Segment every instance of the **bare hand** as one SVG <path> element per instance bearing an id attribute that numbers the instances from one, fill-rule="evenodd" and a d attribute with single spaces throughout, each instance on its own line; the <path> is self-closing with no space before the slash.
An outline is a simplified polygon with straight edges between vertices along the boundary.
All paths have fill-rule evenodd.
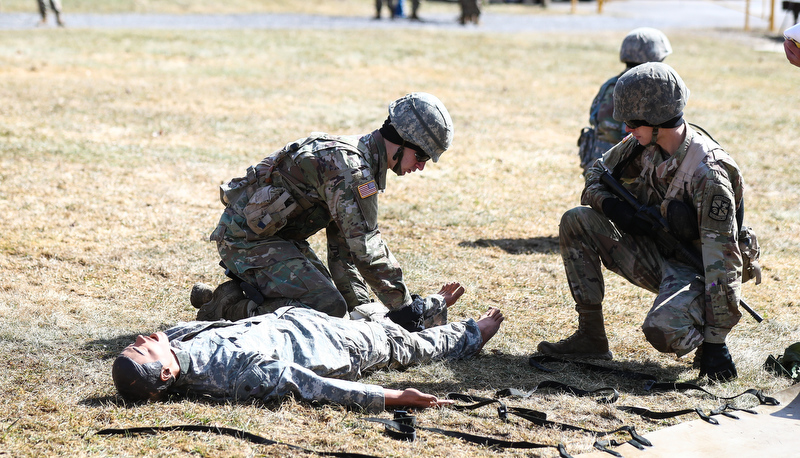
<path id="1" fill-rule="evenodd" d="M 460 283 L 456 282 L 452 282 L 444 285 L 438 293 L 444 297 L 445 303 L 448 307 L 452 305 L 462 296 L 465 291 L 465 289 Z"/>
<path id="2" fill-rule="evenodd" d="M 794 41 L 790 39 L 786 39 L 784 42 L 784 48 L 786 56 L 790 63 L 800 68 L 800 48 L 798 48 Z"/>
<path id="3" fill-rule="evenodd" d="M 438 407 L 453 404 L 453 400 L 438 399 L 437 397 L 429 394 L 423 393 L 416 389 L 412 388 L 408 388 L 402 391 L 398 390 L 384 389 L 385 402 L 385 406 L 403 406 L 421 409 L 433 407 Z"/>

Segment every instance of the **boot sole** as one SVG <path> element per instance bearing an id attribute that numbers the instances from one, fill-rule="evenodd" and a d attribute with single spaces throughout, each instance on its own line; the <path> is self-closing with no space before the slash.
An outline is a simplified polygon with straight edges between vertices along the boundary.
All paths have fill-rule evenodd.
<path id="1" fill-rule="evenodd" d="M 552 353 L 539 351 L 539 353 L 543 355 L 557 357 L 567 359 L 589 359 L 610 360 L 614 359 L 611 350 L 604 353 L 567 353 L 563 354 L 559 353 Z"/>

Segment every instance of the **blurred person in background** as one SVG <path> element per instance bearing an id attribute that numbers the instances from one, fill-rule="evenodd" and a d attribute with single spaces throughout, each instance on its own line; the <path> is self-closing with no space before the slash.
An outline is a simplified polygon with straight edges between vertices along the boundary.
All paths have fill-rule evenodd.
<path id="1" fill-rule="evenodd" d="M 55 16 L 56 24 L 60 27 L 65 27 L 61 17 L 62 9 L 60 0 L 37 0 L 41 19 L 39 23 L 40 26 L 46 25 L 47 21 L 47 7 L 44 1 L 48 1 L 51 8 Z"/>
<path id="2" fill-rule="evenodd" d="M 481 0 L 459 0 L 461 10 L 460 21 L 459 19 L 460 24 L 465 25 L 471 22 L 478 26 L 479 23 L 479 19 L 481 12 L 480 8 L 481 4 Z"/>
<path id="3" fill-rule="evenodd" d="M 586 171 L 596 159 L 622 140 L 626 134 L 623 123 L 615 120 L 613 116 L 614 110 L 613 93 L 617 80 L 626 72 L 642 63 L 651 62 L 661 62 L 672 53 L 671 45 L 667 37 L 659 30 L 647 27 L 642 27 L 630 31 L 623 40 L 619 53 L 620 59 L 626 66 L 622 73 L 607 80 L 601 87 L 591 104 L 589 121 L 591 126 L 584 128 L 578 141 L 580 161 L 581 167 Z"/>
<path id="4" fill-rule="evenodd" d="M 385 2 L 389 11 L 390 17 L 393 20 L 396 16 L 396 6 L 392 0 L 385 0 Z M 381 11 L 383 7 L 384 0 L 376 0 L 376 12 L 375 19 L 381 19 Z"/>

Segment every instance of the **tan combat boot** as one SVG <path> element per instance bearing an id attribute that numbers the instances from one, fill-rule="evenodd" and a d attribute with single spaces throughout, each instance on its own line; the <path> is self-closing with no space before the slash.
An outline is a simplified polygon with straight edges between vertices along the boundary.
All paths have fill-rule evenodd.
<path id="1" fill-rule="evenodd" d="M 588 358 L 608 360 L 612 360 L 612 354 L 609 350 L 607 337 L 605 332 L 601 305 L 588 307 L 576 305 L 579 319 L 579 326 L 577 331 L 570 336 L 556 343 L 544 341 L 539 343 L 537 348 L 540 353 L 547 355 L 578 358 Z"/>
<path id="2" fill-rule="evenodd" d="M 221 284 L 212 292 L 209 286 L 201 283 L 195 284 L 191 291 L 190 300 L 191 304 L 198 309 L 197 321 L 213 321 L 221 319 L 231 319 L 227 315 L 230 308 L 239 302 L 245 299 L 244 293 L 238 284 L 235 281 L 231 280 Z"/>

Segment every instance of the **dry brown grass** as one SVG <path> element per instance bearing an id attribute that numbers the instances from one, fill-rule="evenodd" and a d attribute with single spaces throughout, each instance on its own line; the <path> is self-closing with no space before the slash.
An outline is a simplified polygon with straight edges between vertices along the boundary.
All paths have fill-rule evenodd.
<path id="1" fill-rule="evenodd" d="M 451 390 L 490 396 L 498 388 L 531 389 L 544 379 L 557 379 L 589 389 L 612 384 L 624 393 L 620 403 L 664 410 L 717 403 L 696 393 L 649 395 L 633 382 L 563 369 L 553 375 L 534 372 L 526 360 L 538 341 L 566 336 L 576 320 L 557 248 L 557 224 L 562 211 L 577 204 L 582 185 L 574 145 L 597 87 L 622 68 L 615 58 L 622 33 L 496 35 L 477 33 L 414 31 L 303 32 L 269 31 L 139 32 L 46 30 L 0 33 L 0 235 L 0 393 L 0 450 L 11 456 L 210 456 L 297 455 L 293 451 L 204 434 L 173 433 L 129 438 L 94 436 L 101 428 L 189 423 L 241 428 L 279 441 L 322 450 L 346 450 L 383 456 L 494 456 L 497 452 L 426 432 L 413 444 L 385 438 L 380 427 L 360 420 L 361 414 L 334 407 L 316 408 L 290 401 L 277 405 L 211 404 L 181 400 L 132 407 L 116 398 L 110 376 L 110 359 L 138 333 L 161 329 L 195 316 L 186 296 L 194 281 L 222 282 L 214 247 L 206 240 L 220 213 L 217 186 L 278 147 L 313 130 L 359 134 L 380 125 L 388 102 L 414 89 L 435 93 L 448 105 L 456 126 L 455 145 L 441 162 L 407 178 L 391 177 L 381 201 L 381 227 L 414 292 L 431 293 L 446 281 L 460 280 L 469 290 L 452 312 L 452 319 L 476 316 L 489 305 L 501 306 L 508 318 L 500 333 L 477 359 L 453 364 L 434 364 L 399 372 L 378 372 L 366 380 L 396 388 L 414 386 L 441 395 Z M 712 390 L 732 394 L 752 386 L 775 392 L 789 384 L 760 370 L 764 359 L 800 339 L 796 312 L 800 238 L 798 159 L 796 70 L 780 54 L 755 51 L 740 35 L 669 33 L 676 53 L 668 59 L 693 90 L 686 117 L 708 129 L 735 156 L 748 183 L 748 220 L 758 230 L 764 251 L 765 283 L 743 287 L 748 299 L 768 319 L 760 325 L 745 317 L 729 339 L 742 378 Z M 664 379 L 693 380 L 689 362 L 656 353 L 637 330 L 652 296 L 608 275 L 607 319 L 616 366 L 651 372 Z M 592 448 L 586 435 L 536 428 L 517 420 L 503 425 L 486 408 L 469 414 L 443 410 L 420 413 L 421 425 L 551 443 L 564 441 L 573 454 Z M 671 424 L 644 420 L 587 399 L 546 392 L 508 403 L 548 412 L 551 419 L 604 429 L 632 423 L 645 432 Z M 505 456 L 527 456 L 530 452 L 508 451 Z"/>

